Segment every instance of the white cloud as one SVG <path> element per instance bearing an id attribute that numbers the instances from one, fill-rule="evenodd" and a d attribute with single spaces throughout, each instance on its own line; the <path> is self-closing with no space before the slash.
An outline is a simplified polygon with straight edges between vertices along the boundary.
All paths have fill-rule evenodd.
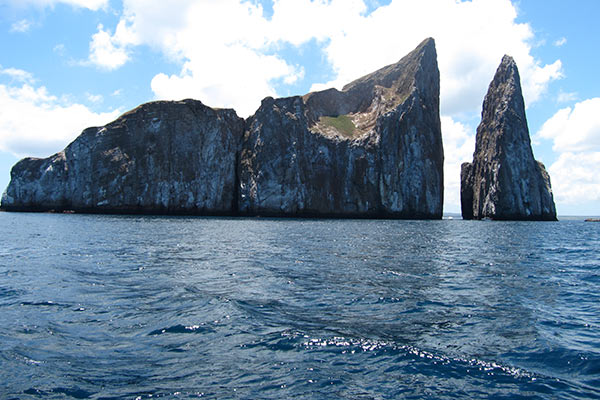
<path id="1" fill-rule="evenodd" d="M 600 97 L 586 100 L 578 103 L 573 107 L 563 108 L 543 124 L 538 134 L 541 138 L 554 140 L 553 150 L 557 152 L 577 152 L 600 151 Z"/>
<path id="2" fill-rule="evenodd" d="M 239 114 L 245 116 L 252 114 L 257 108 L 261 99 L 266 96 L 277 96 L 269 81 L 278 78 L 287 79 L 295 73 L 294 69 L 277 57 L 259 54 L 243 47 L 232 46 L 221 50 L 221 56 L 222 64 L 205 63 L 196 58 L 186 63 L 181 74 L 169 76 L 162 74 L 155 76 L 151 83 L 152 90 L 160 99 L 179 99 L 193 97 L 206 101 L 212 107 L 234 107 Z M 243 68 L 240 68 L 239 59 L 243 58 Z"/>
<path id="3" fill-rule="evenodd" d="M 567 39 L 564 37 L 561 38 L 557 40 L 553 43 L 555 47 L 560 47 L 566 44 L 567 43 Z"/>
<path id="4" fill-rule="evenodd" d="M 81 104 L 65 104 L 56 97 L 50 94 L 44 86 L 36 87 L 24 82 L 24 84 L 15 86 L 0 84 L 0 150 L 11 153 L 17 156 L 34 156 L 45 157 L 61 150 L 85 128 L 89 126 L 102 125 L 117 117 L 118 111 L 107 113 L 94 113 Z"/>
<path id="5" fill-rule="evenodd" d="M 10 76 L 13 81 L 24 83 L 24 82 L 29 83 L 33 83 L 35 80 L 32 74 L 26 71 L 20 69 L 12 68 L 7 68 L 5 69 L 0 66 L 0 75 L 5 75 Z"/>
<path id="6" fill-rule="evenodd" d="M 445 159 L 444 164 L 444 210 L 447 212 L 460 212 L 460 168 L 462 163 L 472 161 L 475 144 L 475 136 L 471 127 L 454 120 L 448 116 L 441 116 L 442 132 Z"/>
<path id="7" fill-rule="evenodd" d="M 551 177 L 553 192 L 558 208 L 562 205 L 579 205 L 594 202 L 596 203 L 596 212 L 600 211 L 600 178 L 598 174 L 600 170 L 600 151 L 578 153 L 568 152 L 561 154 L 557 161 L 548 168 Z"/>
<path id="8" fill-rule="evenodd" d="M 92 51 L 91 60 L 108 68 L 117 68 L 128 60 L 128 49 L 137 45 L 147 45 L 182 64 L 182 71 L 172 75 L 159 74 L 152 80 L 152 87 L 157 97 L 171 98 L 196 97 L 210 105 L 234 107 L 243 115 L 254 111 L 263 97 L 275 94 L 274 85 L 278 80 L 289 85 L 302 77 L 301 67 L 291 65 L 275 53 L 281 44 L 301 45 L 314 39 L 320 44 L 337 77 L 332 82 L 317 84 L 312 89 L 328 86 L 341 86 L 369 72 L 396 61 L 427 37 L 435 37 L 437 44 L 442 83 L 441 92 L 441 111 L 447 115 L 460 115 L 479 111 L 488 85 L 504 54 L 511 54 L 519 64 L 526 104 L 534 103 L 546 89 L 549 82 L 562 77 L 562 65 L 559 59 L 545 66 L 531 55 L 533 33 L 529 25 L 516 22 L 517 12 L 510 0 L 476 0 L 465 2 L 454 0 L 394 0 L 367 15 L 365 2 L 361 0 L 274 0 L 272 18 L 264 18 L 262 6 L 240 0 L 203 1 L 181 0 L 176 7 L 162 0 L 124 0 L 124 12 L 113 36 L 102 28 L 94 37 L 95 48 L 106 50 L 104 58 Z"/>
<path id="9" fill-rule="evenodd" d="M 551 175 L 554 195 L 558 206 L 562 203 L 568 205 L 584 204 L 588 202 L 595 202 L 600 205 L 600 177 L 598 173 L 600 166 L 600 98 L 593 98 L 576 103 L 574 107 L 563 108 L 544 123 L 536 136 L 553 141 L 553 150 L 560 154 L 557 161 L 552 164 L 548 169 Z"/>
<path id="10" fill-rule="evenodd" d="M 267 38 L 271 41 L 281 41 L 288 42 L 296 46 L 314 38 L 320 41 L 324 41 L 362 28 L 364 19 L 363 15 L 367 8 L 362 0 L 333 0 L 329 1 L 319 0 L 274 0 L 273 9 L 273 16 L 268 26 Z"/>
<path id="11" fill-rule="evenodd" d="M 109 4 L 109 0 L 5 0 L 7 4 L 15 8 L 37 7 L 38 8 L 54 7 L 58 4 L 64 4 L 79 8 L 86 8 L 95 11 L 106 8 Z"/>
<path id="12" fill-rule="evenodd" d="M 118 68 L 125 64 L 130 59 L 126 48 L 126 44 L 123 44 L 118 35 L 111 36 L 109 32 L 104 30 L 104 27 L 100 24 L 98 27 L 98 32 L 92 36 L 92 40 L 90 44 L 90 51 L 89 62 L 97 66 L 102 69 L 113 70 Z"/>
<path id="13" fill-rule="evenodd" d="M 575 92 L 565 92 L 561 90 L 558 95 L 556 101 L 559 103 L 566 103 L 576 101 L 578 98 L 578 94 Z"/>
<path id="14" fill-rule="evenodd" d="M 242 115 L 246 116 L 254 112 L 264 96 L 277 96 L 273 85 L 280 81 L 290 85 L 303 77 L 304 69 L 289 64 L 280 57 L 269 53 L 270 40 L 268 36 L 274 32 L 264 16 L 261 6 L 237 0 L 205 1 L 182 0 L 176 8 L 164 1 L 152 0 L 125 0 L 124 5 L 124 14 L 111 40 L 120 49 L 126 49 L 136 45 L 147 45 L 161 52 L 174 61 L 181 63 L 182 67 L 180 73 L 169 75 L 158 73 L 152 81 L 151 87 L 157 97 L 163 99 L 197 98 L 214 107 L 233 107 Z"/>
<path id="15" fill-rule="evenodd" d="M 560 60 L 556 60 L 553 64 L 549 64 L 542 67 L 536 62 L 529 72 L 529 76 L 522 83 L 525 100 L 527 105 L 538 100 L 543 93 L 545 92 L 549 82 L 563 78 L 564 76 L 562 72 L 562 64 Z"/>
<path id="16" fill-rule="evenodd" d="M 530 55 L 533 33 L 529 25 L 516 22 L 517 12 L 509 0 L 474 0 L 466 3 L 453 0 L 424 0 L 402 1 L 394 0 L 387 6 L 381 7 L 367 17 L 363 17 L 342 32 L 332 36 L 326 51 L 329 59 L 339 76 L 332 84 L 339 86 L 359 76 L 396 61 L 423 39 L 430 36 L 436 39 L 441 80 L 441 107 L 444 114 L 458 114 L 480 110 L 482 101 L 490 81 L 504 54 L 512 55 L 518 64 L 521 75 L 524 93 L 527 103 L 535 102 L 545 90 L 549 82 L 561 77 L 561 64 L 559 60 L 549 65 L 542 65 Z"/>
<path id="17" fill-rule="evenodd" d="M 102 103 L 104 99 L 102 95 L 96 94 L 96 95 L 89 93 L 87 93 L 85 94 L 88 101 L 92 103 Z"/>
<path id="18" fill-rule="evenodd" d="M 17 33 L 23 33 L 27 32 L 31 28 L 32 24 L 29 20 L 25 19 L 23 19 L 12 24 L 10 30 L 10 32 Z"/>
<path id="19" fill-rule="evenodd" d="M 291 72 L 293 73 L 287 75 L 284 79 L 284 83 L 290 85 L 295 83 L 298 81 L 303 79 L 305 75 L 305 69 L 301 66 L 296 66 L 294 72 Z"/>

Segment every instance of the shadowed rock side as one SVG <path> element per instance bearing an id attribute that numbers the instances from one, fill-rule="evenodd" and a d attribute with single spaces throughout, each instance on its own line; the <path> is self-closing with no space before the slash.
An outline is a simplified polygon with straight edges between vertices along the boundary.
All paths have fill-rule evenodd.
<path id="1" fill-rule="evenodd" d="M 461 206 L 463 219 L 530 220 L 556 220 L 556 213 L 549 176 L 543 164 L 535 160 L 532 152 L 518 70 L 514 60 L 505 55 L 491 83 L 483 104 L 482 120 L 477 130 L 476 141 L 473 163 L 463 163 L 461 170 Z"/>
<path id="2" fill-rule="evenodd" d="M 439 76 L 434 40 L 427 39 L 399 62 L 352 82 L 340 91 L 335 89 L 282 99 L 266 98 L 257 112 L 248 121 L 240 158 L 240 212 L 249 215 L 312 215 L 408 218 L 441 218 L 443 198 L 443 152 L 439 114 Z"/>
<path id="3" fill-rule="evenodd" d="M 237 207 L 236 178 L 236 157 L 243 130 L 243 120 L 232 110 L 214 110 L 195 100 L 186 100 L 179 102 L 154 102 L 143 105 L 125 114 L 104 127 L 87 129 L 63 151 L 46 159 L 26 158 L 15 165 L 11 172 L 11 181 L 2 199 L 2 209 L 18 211 L 74 210 L 85 212 L 128 212 L 230 214 Z"/>

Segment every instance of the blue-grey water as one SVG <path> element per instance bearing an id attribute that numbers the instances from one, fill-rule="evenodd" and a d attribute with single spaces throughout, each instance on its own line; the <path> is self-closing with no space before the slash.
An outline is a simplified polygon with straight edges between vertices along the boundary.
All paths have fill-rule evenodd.
<path id="1" fill-rule="evenodd" d="M 600 398 L 600 224 L 567 219 L 556 223 L 518 222 L 243 219 L 28 214 L 0 213 L 0 399 L 148 399 L 152 398 L 269 399 L 408 399 L 502 398 L 577 399 Z"/>

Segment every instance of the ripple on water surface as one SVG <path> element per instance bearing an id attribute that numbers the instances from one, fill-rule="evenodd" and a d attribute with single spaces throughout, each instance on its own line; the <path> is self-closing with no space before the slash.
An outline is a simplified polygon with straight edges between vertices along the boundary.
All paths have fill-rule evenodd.
<path id="1" fill-rule="evenodd" d="M 7 240 L 0 261 L 0 376 L 6 398 L 146 399 L 153 398 L 321 398 L 382 399 L 411 398 L 600 398 L 600 271 L 596 255 L 600 234 L 594 225 L 572 220 L 555 223 L 450 221 L 384 221 L 131 217 L 0 213 L 0 232 Z"/>

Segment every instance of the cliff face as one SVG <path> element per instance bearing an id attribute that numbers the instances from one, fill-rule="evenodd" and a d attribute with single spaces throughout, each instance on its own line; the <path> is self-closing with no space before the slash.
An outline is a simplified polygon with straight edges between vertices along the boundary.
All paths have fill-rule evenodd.
<path id="1" fill-rule="evenodd" d="M 332 89 L 303 96 L 275 100 L 270 98 L 265 99 L 256 114 L 248 120 L 240 160 L 240 212 L 248 214 L 279 215 L 323 215 L 413 218 L 441 218 L 443 198 L 443 153 L 439 115 L 439 77 L 434 40 L 427 39 L 399 62 L 352 82 L 340 91 Z"/>
<path id="2" fill-rule="evenodd" d="M 503 220 L 556 220 L 556 212 L 548 173 L 543 165 L 535 160 L 532 152 L 518 70 L 514 60 L 505 55 L 491 83 L 483 104 L 482 120 L 477 130 L 476 142 L 473 163 L 463 163 L 461 170 L 461 202 L 463 219 L 478 219 L 487 218 Z"/>
<path id="3" fill-rule="evenodd" d="M 2 208 L 6 210 L 72 210 L 86 212 L 124 212 L 298 216 L 342 216 L 408 218 L 441 218 L 443 198 L 443 154 L 439 114 L 439 76 L 434 40 L 427 39 L 399 62 L 352 82 L 340 91 L 334 89 L 281 99 L 266 98 L 255 115 L 244 121 L 231 110 L 214 110 L 197 101 L 155 102 L 143 105 L 103 127 L 87 129 L 62 152 L 46 159 L 25 159 L 16 164 L 11 172 L 11 181 L 2 199 Z"/>
<path id="4" fill-rule="evenodd" d="M 87 129 L 63 151 L 47 159 L 25 159 L 16 164 L 11 171 L 11 181 L 2 199 L 2 208 L 9 210 L 68 210 L 110 212 L 158 212 L 224 214 L 230 213 L 237 200 L 235 189 L 236 176 L 235 161 L 243 129 L 243 120 L 232 110 L 214 110 L 193 99 L 179 102 L 154 102 L 143 105 L 127 113 L 104 127 Z"/>

